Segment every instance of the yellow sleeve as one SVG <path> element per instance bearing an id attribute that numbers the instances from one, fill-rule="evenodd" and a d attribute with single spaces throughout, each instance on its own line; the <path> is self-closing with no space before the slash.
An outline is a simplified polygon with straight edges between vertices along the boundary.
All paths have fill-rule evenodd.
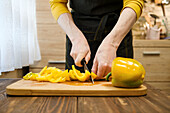
<path id="1" fill-rule="evenodd" d="M 64 13 L 70 13 L 70 12 L 67 7 L 67 4 L 68 0 L 50 0 L 49 4 L 50 2 L 50 5 L 52 14 L 57 21 L 59 17 L 59 16 Z"/>
<path id="2" fill-rule="evenodd" d="M 123 0 L 123 9 L 122 10 L 127 7 L 128 7 L 134 10 L 137 16 L 137 20 L 139 18 L 142 12 L 144 1 L 145 0 Z"/>

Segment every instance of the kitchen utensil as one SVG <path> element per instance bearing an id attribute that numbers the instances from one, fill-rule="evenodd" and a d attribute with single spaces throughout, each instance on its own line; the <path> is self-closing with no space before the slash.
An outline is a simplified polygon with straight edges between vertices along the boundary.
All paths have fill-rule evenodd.
<path id="1" fill-rule="evenodd" d="M 160 17 L 154 14 L 150 14 L 150 16 L 154 18 L 154 25 L 156 25 L 156 19 L 158 19 Z"/>
<path id="2" fill-rule="evenodd" d="M 36 81 L 26 80 L 22 79 L 8 86 L 7 85 L 6 92 L 9 95 L 13 95 L 32 96 L 137 96 L 146 95 L 147 91 L 147 87 L 146 87 L 143 85 L 142 85 L 138 88 L 123 88 L 113 87 L 111 82 L 101 81 L 95 81 L 94 85 L 90 82 L 85 82 L 73 81 L 61 83 L 40 82 Z"/>
<path id="3" fill-rule="evenodd" d="M 86 70 L 90 72 L 86 64 L 86 62 L 84 58 L 83 58 L 81 62 L 82 65 L 84 65 L 84 72 Z M 92 83 L 93 84 L 94 84 L 94 80 L 91 75 L 90 76 Z"/>

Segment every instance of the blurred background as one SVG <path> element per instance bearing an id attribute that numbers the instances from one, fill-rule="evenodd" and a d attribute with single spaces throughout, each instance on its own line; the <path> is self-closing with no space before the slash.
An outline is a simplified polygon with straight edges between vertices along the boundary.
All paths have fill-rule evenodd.
<path id="1" fill-rule="evenodd" d="M 170 35 L 170 6 L 169 0 L 145 0 L 145 2 L 142 15 L 136 23 L 132 28 L 134 41 L 133 40 L 134 48 L 134 58 L 143 64 L 144 67 L 146 71 L 145 83 L 146 82 L 156 87 L 155 88 L 163 90 L 170 94 L 170 39 L 169 41 Z M 50 7 L 49 0 L 26 0 L 27 2 L 34 10 L 31 11 L 28 6 L 24 6 L 28 8 L 26 12 L 32 16 L 31 20 L 32 24 L 29 23 L 29 18 L 24 16 L 23 22 L 23 28 L 24 30 L 24 25 L 27 29 L 26 30 L 32 29 L 34 30 L 29 32 L 34 37 L 32 42 L 33 45 L 31 46 L 34 51 L 32 60 L 24 65 L 20 66 L 20 68 L 12 68 L 11 70 L 1 71 L 0 78 L 20 78 L 24 75 L 30 71 L 34 72 L 38 72 L 45 66 L 54 66 L 64 70 L 65 66 L 65 34 L 56 21 L 52 16 Z M 0 57 L 1 61 L 0 65 L 3 63 L 10 64 L 5 62 L 8 60 L 2 60 L 2 57 Z M 28 50 L 28 54 L 24 53 L 22 57 L 30 55 L 31 51 Z M 1 46 L 5 37 L 0 36 Z M 9 57 L 10 60 L 8 62 L 15 60 L 13 57 Z M 10 34 L 10 30 L 6 29 L 6 34 Z M 21 11 L 20 11 L 22 7 L 17 11 L 20 12 L 20 18 L 21 16 Z M 0 56 L 2 55 L 2 45 L 1 47 L 1 52 Z M 0 27 L 1 32 L 4 27 Z M 17 0 L 13 1 L 11 4 L 16 2 Z M 29 25 L 32 25 L 32 28 L 29 28 Z M 27 40 L 30 35 L 27 34 Z M 28 44 L 28 48 L 30 48 L 30 44 Z M 25 22 L 28 22 L 28 24 L 24 24 Z M 0 4 L 1 4 L 3 0 L 1 0 Z M 18 0 L 18 2 L 21 2 L 21 0 Z M 15 25 L 19 25 L 16 22 Z M 0 68 L 2 70 L 2 64 Z M 0 20 L 2 25 L 3 22 Z M 15 43 L 18 44 L 20 41 Z M 33 23 L 38 23 L 34 25 Z M 10 6 L 5 8 L 9 8 Z M 1 14 L 3 14 L 1 10 Z M 7 46 L 6 44 L 3 46 Z M 30 56 L 28 59 L 30 60 Z M 15 30 L 15 28 L 12 29 Z"/>

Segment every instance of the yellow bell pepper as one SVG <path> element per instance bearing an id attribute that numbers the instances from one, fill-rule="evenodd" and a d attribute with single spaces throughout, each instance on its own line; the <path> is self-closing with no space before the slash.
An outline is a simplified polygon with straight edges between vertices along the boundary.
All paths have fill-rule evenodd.
<path id="1" fill-rule="evenodd" d="M 59 76 L 65 78 L 65 80 L 70 81 L 70 76 L 69 78 L 68 70 L 64 70 L 66 71 L 61 72 Z"/>
<path id="2" fill-rule="evenodd" d="M 89 78 L 90 74 L 88 71 L 85 71 L 85 73 L 81 73 L 79 70 L 75 69 L 75 66 L 73 64 L 72 67 L 74 74 L 79 81 L 85 81 Z"/>
<path id="3" fill-rule="evenodd" d="M 89 79 L 91 75 L 94 80 L 97 76 L 96 74 L 92 72 L 90 73 L 89 71 L 85 70 L 85 73 L 81 73 L 80 71 L 76 69 L 74 65 L 72 65 L 73 73 L 74 76 L 80 81 L 84 81 L 89 80 Z"/>
<path id="4" fill-rule="evenodd" d="M 46 66 L 40 71 L 39 75 L 40 73 L 40 75 L 44 73 L 44 72 L 47 68 L 47 66 Z"/>
<path id="5" fill-rule="evenodd" d="M 61 82 L 70 81 L 70 76 L 69 78 L 68 70 L 62 71 L 59 69 L 55 67 L 48 67 L 48 69 L 46 65 L 40 72 L 41 73 L 33 73 L 31 72 L 24 76 L 23 78 L 26 80 L 32 80 L 43 81 L 56 82 L 54 83 L 58 82 Z"/>
<path id="6" fill-rule="evenodd" d="M 112 82 L 113 86 L 124 87 L 139 87 L 143 82 L 143 81 L 145 74 L 145 70 L 142 65 L 143 64 L 140 64 L 137 60 L 128 58 L 126 58 L 118 57 L 114 59 L 112 63 L 111 73 L 112 77 Z M 108 81 L 109 74 L 106 78 L 107 78 Z"/>
<path id="7" fill-rule="evenodd" d="M 97 75 L 92 72 L 90 73 L 89 71 L 85 70 L 85 73 L 81 73 L 80 71 L 76 69 L 74 65 L 72 65 L 72 69 L 74 70 L 70 70 L 68 73 L 68 70 L 62 71 L 59 69 L 55 67 L 48 67 L 48 69 L 46 65 L 44 68 L 39 72 L 41 73 L 33 73 L 31 72 L 24 76 L 23 78 L 26 80 L 30 80 L 45 81 L 54 82 L 52 83 L 63 82 L 72 80 L 76 80 L 83 81 L 89 80 L 90 76 L 91 75 L 94 80 L 97 76 Z"/>
<path id="8" fill-rule="evenodd" d="M 35 78 L 37 79 L 35 80 L 40 81 L 48 81 L 48 78 L 45 76 L 39 76 Z"/>
<path id="9" fill-rule="evenodd" d="M 52 78 L 48 80 L 53 83 L 64 82 L 66 81 L 66 77 L 60 77 L 56 79 Z"/>
<path id="10" fill-rule="evenodd" d="M 77 80 L 76 76 L 74 74 L 73 70 L 69 70 L 69 76 L 71 79 L 72 80 Z"/>
<path id="11" fill-rule="evenodd" d="M 29 73 L 28 73 L 23 77 L 25 80 L 29 80 L 32 75 L 32 72 L 31 72 Z"/>
<path id="12" fill-rule="evenodd" d="M 94 80 L 97 76 L 95 73 L 91 72 L 91 75 Z"/>
<path id="13" fill-rule="evenodd" d="M 36 81 L 36 77 L 40 76 L 39 75 L 38 73 L 32 73 L 32 76 L 30 76 L 30 80 Z"/>

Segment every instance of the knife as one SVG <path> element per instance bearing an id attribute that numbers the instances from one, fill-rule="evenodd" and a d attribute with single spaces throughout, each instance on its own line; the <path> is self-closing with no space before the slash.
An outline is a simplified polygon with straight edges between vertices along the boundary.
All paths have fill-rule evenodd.
<path id="1" fill-rule="evenodd" d="M 84 58 L 83 58 L 81 62 L 82 65 L 84 65 L 84 72 L 86 70 L 90 72 L 86 64 L 86 62 Z M 93 84 L 94 84 L 94 80 L 91 75 L 90 76 L 92 83 Z"/>

